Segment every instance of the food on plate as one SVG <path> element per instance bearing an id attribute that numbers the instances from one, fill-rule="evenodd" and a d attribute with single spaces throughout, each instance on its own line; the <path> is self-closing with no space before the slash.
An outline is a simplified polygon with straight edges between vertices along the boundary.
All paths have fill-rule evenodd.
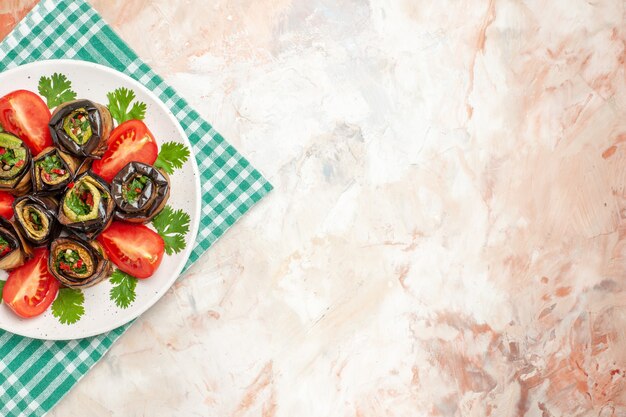
<path id="1" fill-rule="evenodd" d="M 158 157 L 158 148 L 154 137 L 145 124 L 145 123 L 139 120 L 129 120 L 116 127 L 111 134 L 107 150 L 104 154 L 101 159 L 94 161 L 92 167 L 93 172 L 100 176 L 107 182 L 111 182 L 117 173 L 130 162 L 141 162 L 152 166 Z"/>
<path id="2" fill-rule="evenodd" d="M 86 100 L 75 100 L 58 106 L 52 115 L 49 125 L 53 141 L 56 146 L 73 155 L 79 157 L 98 158 L 104 154 L 107 146 L 107 142 L 113 126 L 113 122 L 109 111 L 105 106 Z"/>
<path id="3" fill-rule="evenodd" d="M 30 181 L 30 169 L 32 162 L 30 151 L 24 144 L 22 140 L 12 134 L 4 133 L 0 133 L 0 189 L 9 192 L 14 195 L 22 195 L 29 191 L 31 186 Z"/>
<path id="4" fill-rule="evenodd" d="M 166 173 L 151 166 L 140 162 L 130 162 L 115 176 L 111 184 L 111 193 L 117 206 L 115 217 L 120 220 L 136 223 L 146 223 L 153 219 L 164 207 L 169 197 L 170 189 L 169 177 Z"/>
<path id="5" fill-rule="evenodd" d="M 0 269 L 10 270 L 18 267 L 24 264 L 32 255 L 32 249 L 23 238 L 15 227 L 9 220 L 0 217 Z"/>
<path id="6" fill-rule="evenodd" d="M 54 147 L 49 147 L 45 149 L 33 159 L 31 178 L 33 186 L 34 192 L 51 192 L 64 189 L 76 174 L 78 166 L 77 161 L 68 154 Z"/>
<path id="7" fill-rule="evenodd" d="M 9 272 L 7 281 L 0 281 L 3 302 L 20 317 L 29 318 L 42 314 L 52 304 L 51 313 L 63 324 L 76 323 L 85 312 L 83 290 L 110 278 L 109 298 L 120 308 L 128 308 L 134 300 L 138 279 L 150 278 L 159 268 L 164 256 L 180 252 L 186 247 L 185 235 L 189 232 L 190 216 L 182 210 L 167 205 L 171 189 L 170 176 L 186 162 L 191 152 L 184 144 L 165 141 L 160 152 L 155 139 L 143 120 L 148 105 L 137 100 L 134 91 L 121 87 L 107 94 L 108 107 L 86 99 L 77 100 L 70 81 L 65 75 L 56 73 L 49 77 L 41 76 L 38 87 L 40 95 L 24 90 L 19 90 L 0 98 L 0 268 Z M 55 109 L 52 115 L 48 107 Z"/>
<path id="8" fill-rule="evenodd" d="M 110 193 L 108 185 L 100 178 L 90 172 L 86 172 L 69 183 L 62 198 L 58 212 L 58 219 L 60 223 L 75 233 L 90 240 L 94 238 L 108 226 L 112 220 L 115 204 Z"/>
<path id="9" fill-rule="evenodd" d="M 56 217 L 58 209 L 58 202 L 51 196 L 34 194 L 21 197 L 14 201 L 14 206 L 15 221 L 25 239 L 34 246 L 41 246 L 46 244 L 57 236 L 60 231 L 60 228 Z"/>
<path id="10" fill-rule="evenodd" d="M 109 276 L 111 269 L 111 265 L 104 252 L 101 246 L 97 241 L 87 242 L 77 238 L 69 237 L 62 237 L 53 241 L 50 248 L 50 254 L 48 262 L 48 268 L 54 276 L 58 279 L 60 283 L 67 287 L 80 289 L 89 287 L 98 283 Z"/>
<path id="11" fill-rule="evenodd" d="M 114 221 L 97 239 L 102 245 L 109 258 L 120 270 L 140 279 L 144 279 L 152 276 L 161 263 L 164 252 L 164 242 L 162 237 L 158 234 L 144 225 L 127 223 L 118 221 Z"/>
<path id="12" fill-rule="evenodd" d="M 30 318 L 41 314 L 47 310 L 57 295 L 59 288 L 59 283 L 52 275 L 47 268 L 48 256 L 48 250 L 44 248 L 40 248 L 35 251 L 33 258 L 23 265 L 11 271 L 5 284 L 3 290 L 2 299 L 17 315 L 23 318 Z"/>
<path id="13" fill-rule="evenodd" d="M 9 193 L 0 191 L 0 216 L 10 220 L 13 216 L 13 204 L 15 197 Z"/>
<path id="14" fill-rule="evenodd" d="M 0 98 L 0 124 L 5 131 L 17 136 L 24 141 L 33 155 L 37 155 L 44 149 L 53 144 L 48 124 L 51 117 L 50 111 L 42 99 L 35 93 L 25 90 L 17 90 Z"/>

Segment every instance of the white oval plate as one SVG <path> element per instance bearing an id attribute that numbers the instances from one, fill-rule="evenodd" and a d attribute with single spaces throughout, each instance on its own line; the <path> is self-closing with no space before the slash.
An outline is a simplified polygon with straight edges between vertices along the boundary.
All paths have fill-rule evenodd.
<path id="1" fill-rule="evenodd" d="M 171 192 L 168 204 L 175 209 L 184 209 L 191 217 L 190 230 L 186 237 L 186 250 L 171 256 L 166 255 L 156 273 L 148 279 L 139 281 L 136 290 L 136 300 L 126 309 L 118 308 L 109 297 L 109 292 L 112 287 L 108 280 L 83 291 L 85 296 L 85 314 L 77 323 L 66 325 L 62 324 L 51 313 L 49 308 L 43 315 L 30 319 L 21 319 L 11 312 L 4 304 L 0 304 L 0 328 L 21 335 L 38 339 L 57 340 L 77 339 L 96 335 L 112 330 L 129 322 L 141 315 L 161 298 L 174 282 L 183 269 L 193 247 L 200 220 L 200 176 L 193 153 L 182 169 L 176 170 L 171 177 Z M 105 105 L 109 102 L 105 94 L 122 86 L 135 91 L 138 100 L 147 103 L 145 123 L 154 135 L 159 145 L 168 141 L 182 142 L 192 149 L 188 139 L 174 116 L 156 96 L 141 84 L 125 75 L 107 67 L 83 61 L 65 60 L 51 60 L 32 63 L 0 73 L 0 97 L 19 88 L 38 92 L 38 83 L 41 76 L 49 76 L 56 72 L 67 75 L 78 98 L 85 98 Z M 0 280 L 6 280 L 7 273 L 0 270 Z"/>

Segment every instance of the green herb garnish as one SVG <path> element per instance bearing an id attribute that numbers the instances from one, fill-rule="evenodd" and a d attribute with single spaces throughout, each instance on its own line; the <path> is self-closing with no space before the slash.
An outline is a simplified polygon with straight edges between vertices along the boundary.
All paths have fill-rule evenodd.
<path id="1" fill-rule="evenodd" d="M 135 290 L 138 280 L 138 279 L 118 269 L 116 269 L 111 276 L 110 281 L 113 285 L 110 291 L 110 299 L 114 301 L 117 306 L 123 309 L 128 308 L 136 298 L 136 294 Z"/>
<path id="2" fill-rule="evenodd" d="M 165 244 L 165 252 L 169 255 L 182 251 L 186 247 L 185 236 L 189 232 L 190 216 L 182 210 L 173 210 L 171 206 L 166 205 L 162 211 L 152 220 L 152 223 L 159 234 L 163 239 Z"/>
<path id="3" fill-rule="evenodd" d="M 126 121 L 134 119 L 139 120 L 143 120 L 145 117 L 147 106 L 144 102 L 136 102 L 130 107 L 131 102 L 135 99 L 135 93 L 131 90 L 123 87 L 117 89 L 114 91 L 107 94 L 109 102 L 108 107 L 112 117 L 120 124 Z"/>
<path id="4" fill-rule="evenodd" d="M 55 73 L 50 77 L 42 76 L 40 79 L 38 89 L 40 95 L 46 98 L 47 104 L 49 108 L 54 108 L 63 103 L 77 99 L 76 98 L 76 93 L 71 89 L 72 85 L 65 75 L 57 73 Z"/>
<path id="5" fill-rule="evenodd" d="M 66 249 L 66 250 L 59 252 L 56 258 L 55 263 L 55 267 L 59 273 L 67 272 L 70 270 L 76 273 L 81 274 L 87 272 L 87 267 L 83 260 L 80 257 L 78 251 L 70 249 Z"/>
<path id="6" fill-rule="evenodd" d="M 43 169 L 48 173 L 52 174 L 52 170 L 55 169 L 62 169 L 63 167 L 60 158 L 56 155 L 48 155 L 42 160 L 38 162 Z"/>
<path id="7" fill-rule="evenodd" d="M 15 166 L 19 161 L 21 159 L 20 157 L 16 155 L 15 149 L 11 148 L 8 148 L 0 147 L 0 161 L 3 165 L 7 165 L 11 167 Z"/>
<path id="8" fill-rule="evenodd" d="M 57 179 L 60 177 L 67 175 L 67 171 L 63 165 L 61 159 L 56 155 L 48 155 L 43 159 L 36 162 L 37 166 L 45 171 L 41 174 L 44 177 L 45 181 L 52 181 Z"/>
<path id="9" fill-rule="evenodd" d="M 173 174 L 174 170 L 182 167 L 184 163 L 188 160 L 190 153 L 188 147 L 183 144 L 176 142 L 165 142 L 162 146 L 154 165 L 156 168 L 160 168 L 169 174 Z"/>
<path id="10" fill-rule="evenodd" d="M 84 305 L 84 294 L 78 289 L 60 288 L 57 297 L 52 304 L 52 314 L 63 324 L 72 324 L 78 322 L 85 312 Z"/>
<path id="11" fill-rule="evenodd" d="M 81 108 L 76 110 L 64 119 L 63 124 L 63 128 L 65 132 L 73 141 L 80 145 L 85 144 L 93 135 L 88 112 L 83 108 Z"/>
<path id="12" fill-rule="evenodd" d="M 30 210 L 29 208 L 29 219 L 32 224 L 34 229 L 38 231 L 39 231 L 43 228 L 43 224 L 40 213 L 37 211 L 31 208 Z"/>
<path id="13" fill-rule="evenodd" d="M 4 256 L 6 253 L 10 252 L 11 248 L 11 247 L 8 241 L 2 236 L 0 236 L 0 257 Z"/>
<path id="14" fill-rule="evenodd" d="M 130 183 L 124 187 L 122 193 L 124 198 L 127 202 L 132 203 L 136 202 L 139 196 L 143 190 L 149 178 L 145 176 L 140 176 L 134 178 Z"/>
<path id="15" fill-rule="evenodd" d="M 79 216 L 85 215 L 91 212 L 91 208 L 79 197 L 78 192 L 80 190 L 71 190 L 67 195 L 65 199 L 65 203 L 70 210 Z"/>

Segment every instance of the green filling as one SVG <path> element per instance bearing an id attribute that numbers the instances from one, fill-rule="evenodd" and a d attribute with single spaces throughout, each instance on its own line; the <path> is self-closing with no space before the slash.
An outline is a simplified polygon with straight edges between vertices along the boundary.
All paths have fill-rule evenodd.
<path id="1" fill-rule="evenodd" d="M 92 207 L 87 204 L 86 198 L 82 198 L 86 193 L 90 194 L 90 190 L 85 190 L 77 189 L 76 191 L 72 190 L 65 199 L 65 203 L 68 208 L 74 213 L 78 216 L 84 216 L 91 212 Z"/>
<path id="2" fill-rule="evenodd" d="M 69 269 L 74 272 L 78 274 L 84 274 L 87 270 L 86 262 L 82 261 L 81 259 L 77 251 L 69 249 L 66 249 L 58 254 L 55 263 L 55 267 L 59 273 L 67 272 Z M 78 265 L 80 260 L 81 262 L 80 268 Z"/>
<path id="3" fill-rule="evenodd" d="M 20 159 L 16 154 L 16 149 L 15 149 L 0 147 L 0 161 L 4 165 L 14 166 Z"/>
<path id="4" fill-rule="evenodd" d="M 135 203 L 141 193 L 145 187 L 147 182 L 148 182 L 149 178 L 145 176 L 138 176 L 140 177 L 135 177 L 132 181 L 123 188 L 123 199 L 130 203 Z"/>
<path id="5" fill-rule="evenodd" d="M 57 184 L 68 178 L 70 174 L 65 167 L 62 159 L 56 154 L 48 155 L 44 158 L 36 162 L 36 166 L 38 170 L 38 175 L 42 181 L 48 184 Z"/>
<path id="6" fill-rule="evenodd" d="M 53 174 L 53 169 L 62 169 L 63 167 L 60 158 L 56 155 L 49 155 L 44 158 L 44 159 L 39 162 L 38 162 L 43 169 L 48 173 Z"/>
<path id="7" fill-rule="evenodd" d="M 75 222 L 93 220 L 97 218 L 99 213 L 98 210 L 101 200 L 107 193 L 101 193 L 91 178 L 87 178 L 77 183 L 66 193 L 63 204 L 63 211 L 68 218 Z"/>
<path id="8" fill-rule="evenodd" d="M 63 129 L 71 139 L 79 145 L 85 144 L 92 136 L 92 130 L 87 111 L 83 108 L 81 108 L 74 111 L 64 119 L 63 125 Z"/>
<path id="9" fill-rule="evenodd" d="M 26 151 L 23 147 L 13 148 L 9 148 L 0 146 L 0 177 L 12 177 L 16 175 L 24 168 L 26 156 Z"/>
<path id="10" fill-rule="evenodd" d="M 8 241 L 2 236 L 0 236 L 0 256 L 2 256 L 6 254 L 6 253 L 10 251 L 10 245 Z"/>
<path id="11" fill-rule="evenodd" d="M 30 208 L 32 209 L 29 209 L 29 219 L 32 225 L 33 229 L 37 231 L 41 231 L 43 228 L 43 223 L 41 217 L 41 213 L 40 213 L 34 209 Z"/>

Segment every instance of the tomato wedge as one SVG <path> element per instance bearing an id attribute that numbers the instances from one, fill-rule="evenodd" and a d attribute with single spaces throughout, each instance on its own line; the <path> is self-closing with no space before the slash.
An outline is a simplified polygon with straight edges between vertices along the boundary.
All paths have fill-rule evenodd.
<path id="1" fill-rule="evenodd" d="M 49 251 L 43 247 L 35 251 L 33 258 L 23 265 L 11 271 L 9 274 L 3 290 L 3 301 L 19 316 L 25 318 L 29 318 L 37 316 L 43 313 L 51 304 L 56 297 L 59 287 L 58 281 L 52 275 L 48 270 L 47 266 Z"/>
<path id="2" fill-rule="evenodd" d="M 51 118 L 51 114 L 49 109 L 45 102 L 35 93 L 25 90 L 17 90 L 6 95 L 0 99 L 0 124 L 4 130 L 17 136 L 24 141 L 31 151 L 34 157 L 38 154 L 45 148 L 53 144 L 48 124 Z"/>
<path id="3" fill-rule="evenodd" d="M 0 192 L 0 216 L 1 216 L 7 219 L 11 219 L 14 213 L 12 204 L 15 198 L 10 194 L 6 192 Z"/>
<path id="4" fill-rule="evenodd" d="M 101 244 L 112 262 L 121 270 L 137 278 L 144 279 L 152 276 L 161 263 L 164 252 L 164 242 L 160 235 L 142 224 L 133 224 L 116 221 L 114 221 L 106 230 L 97 237 L 97 241 Z"/>
<path id="5" fill-rule="evenodd" d="M 139 120 L 130 120 L 121 124 L 113 130 L 108 141 L 108 148 L 101 159 L 93 162 L 92 171 L 108 182 L 111 182 L 115 175 L 130 162 L 134 161 L 152 165 L 155 161 L 158 155 L 158 148 L 154 137 L 145 124 Z"/>

